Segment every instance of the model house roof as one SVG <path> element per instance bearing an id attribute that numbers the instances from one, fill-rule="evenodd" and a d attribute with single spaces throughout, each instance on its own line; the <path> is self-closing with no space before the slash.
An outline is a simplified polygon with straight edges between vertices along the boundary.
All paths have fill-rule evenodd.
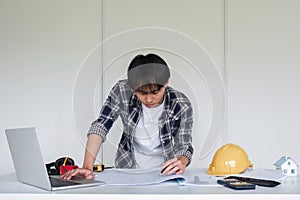
<path id="1" fill-rule="evenodd" d="M 292 157 L 283 156 L 278 160 L 278 161 L 273 164 L 276 166 L 281 166 L 286 162 L 289 160 L 293 162 L 297 167 L 299 165 L 295 162 L 296 161 L 291 158 Z"/>

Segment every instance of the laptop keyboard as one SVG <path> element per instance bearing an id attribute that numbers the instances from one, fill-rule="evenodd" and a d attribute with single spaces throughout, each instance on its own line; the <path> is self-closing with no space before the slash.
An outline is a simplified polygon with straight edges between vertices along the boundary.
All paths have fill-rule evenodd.
<path id="1" fill-rule="evenodd" d="M 79 183 L 73 182 L 61 179 L 50 177 L 49 177 L 51 185 L 51 186 L 55 187 L 59 187 L 66 186 L 77 185 L 81 183 Z"/>

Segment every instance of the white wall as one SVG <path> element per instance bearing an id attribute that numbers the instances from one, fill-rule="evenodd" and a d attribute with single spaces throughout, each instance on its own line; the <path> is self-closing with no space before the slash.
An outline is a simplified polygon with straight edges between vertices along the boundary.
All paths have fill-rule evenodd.
<path id="1" fill-rule="evenodd" d="M 77 126 L 74 122 L 73 113 L 73 86 L 82 62 L 92 48 L 98 44 L 101 40 L 101 2 L 97 0 L 88 2 L 68 0 L 61 1 L 31 0 L 26 1 L 16 0 L 0 1 L 0 7 L 0 92 L 1 96 L 0 105 L 0 147 L 1 157 L 0 174 L 14 171 L 4 131 L 7 128 L 34 126 L 38 127 L 40 142 L 43 152 L 45 162 L 50 162 L 61 156 L 69 155 L 81 164 L 84 150 L 84 142 L 76 131 Z M 90 124 L 85 124 L 87 129 Z"/>
<path id="2" fill-rule="evenodd" d="M 227 91 L 227 115 L 225 132 L 218 146 L 225 142 L 232 142 L 243 146 L 255 166 L 271 168 L 273 163 L 282 155 L 290 155 L 300 164 L 300 159 L 297 147 L 297 123 L 300 119 L 299 96 L 300 52 L 299 37 L 300 27 L 299 0 L 267 0 L 247 1 L 231 0 L 171 1 L 140 1 L 134 0 L 120 1 L 112 0 L 74 1 L 2 0 L 0 4 L 0 113 L 0 149 L 1 155 L 0 175 L 14 171 L 4 132 L 6 128 L 37 125 L 45 162 L 49 162 L 60 156 L 68 155 L 72 157 L 81 165 L 83 156 L 86 131 L 90 123 L 98 114 L 102 98 L 102 91 L 105 95 L 116 78 L 124 76 L 128 62 L 137 52 L 155 51 L 162 54 L 171 65 L 173 81 L 169 83 L 185 91 L 196 105 L 197 124 L 194 134 L 207 132 L 213 104 L 205 84 L 205 78 L 198 75 L 193 77 L 195 70 L 184 58 L 195 59 L 194 53 L 198 51 L 207 64 L 211 64 L 204 55 L 209 55 L 225 80 Z M 163 43 L 163 47 L 179 47 L 177 54 L 158 48 L 160 44 L 150 40 L 143 40 L 143 35 L 135 37 L 138 32 L 128 31 L 140 27 L 165 28 L 174 31 L 171 38 L 178 38 L 172 44 Z M 207 167 L 213 155 L 213 151 L 201 160 L 199 154 L 206 136 L 201 134 L 194 142 L 197 149 L 193 166 Z M 177 44 L 186 38 L 177 36 L 176 31 L 198 43 L 205 49 L 207 54 L 198 49 L 180 52 L 189 41 Z M 102 53 L 102 32 L 104 40 L 104 60 L 99 59 Z M 104 161 L 110 162 L 112 155 L 105 153 Z M 132 50 L 139 42 L 143 45 L 141 49 Z M 118 57 L 114 54 L 114 50 L 124 52 Z M 200 71 L 207 74 L 205 66 Z M 124 53 L 127 44 L 130 51 Z M 189 78 L 181 83 L 180 78 Z M 105 146 L 110 150 L 114 145 Z M 224 38 L 224 21 L 225 23 L 225 41 Z M 123 45 L 118 48 L 117 42 Z M 224 4 L 226 13 L 224 17 Z"/>
<path id="3" fill-rule="evenodd" d="M 299 143 L 300 101 L 300 18 L 299 10 L 300 6 L 300 1 L 294 0 L 285 1 L 281 0 L 246 1 L 230 0 L 227 4 L 226 37 L 227 66 L 228 98 L 228 119 L 229 141 L 242 145 L 247 151 L 251 160 L 255 166 L 260 167 L 273 168 L 273 164 L 283 155 L 287 155 L 292 157 L 300 164 Z"/>

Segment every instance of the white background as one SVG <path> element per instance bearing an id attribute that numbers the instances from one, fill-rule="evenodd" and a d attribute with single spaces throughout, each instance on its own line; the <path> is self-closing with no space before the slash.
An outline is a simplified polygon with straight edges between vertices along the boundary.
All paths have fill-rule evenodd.
<path id="1" fill-rule="evenodd" d="M 273 168 L 273 163 L 283 155 L 291 156 L 300 164 L 300 158 L 298 144 L 298 136 L 300 116 L 300 58 L 300 15 L 298 11 L 300 7 L 300 1 L 294 0 L 212 0 L 176 1 L 102 0 L 76 1 L 0 0 L 0 7 L 0 134 L 0 149 L 1 155 L 0 175 L 14 171 L 4 131 L 7 128 L 34 126 L 38 128 L 40 142 L 45 162 L 49 162 L 66 155 L 73 157 L 78 165 L 82 164 L 87 129 L 98 114 L 103 99 L 116 79 L 124 77 L 129 61 L 136 53 L 153 51 L 161 54 L 168 62 L 172 71 L 171 85 L 186 92 L 193 102 L 195 110 L 194 145 L 196 150 L 192 166 L 206 168 L 210 162 L 214 152 L 220 145 L 230 142 L 240 145 L 244 148 L 255 167 Z M 128 40 L 119 42 L 124 46 L 117 46 L 115 41 L 126 31 L 146 27 L 153 27 L 167 29 L 173 32 L 168 40 L 173 40 L 176 47 L 176 33 L 180 33 L 198 43 L 201 48 L 212 61 L 224 82 L 226 89 L 226 108 L 227 112 L 222 136 L 218 139 L 206 135 L 212 115 L 211 100 L 205 82 L 183 58 L 193 54 L 192 50 L 181 44 L 184 54 L 177 55 L 169 51 L 158 49 L 156 38 L 149 38 L 148 42 L 156 45 L 144 47 L 143 36 L 129 35 Z M 120 125 L 116 124 L 109 137 L 104 149 L 104 164 L 111 164 L 113 158 L 115 145 L 119 139 Z M 205 157 L 199 156 L 207 138 L 218 143 Z M 117 57 L 113 52 L 128 46 L 128 52 Z M 133 50 L 138 41 L 142 41 L 140 48 Z M 103 46 L 104 61 L 100 60 Z M 204 66 L 197 66 L 200 72 Z M 104 45 L 97 46 L 104 40 Z"/>

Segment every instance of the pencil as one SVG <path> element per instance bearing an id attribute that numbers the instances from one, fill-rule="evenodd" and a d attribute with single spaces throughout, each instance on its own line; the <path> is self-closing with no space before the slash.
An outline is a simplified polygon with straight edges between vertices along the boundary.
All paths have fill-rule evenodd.
<path id="1" fill-rule="evenodd" d="M 68 157 L 66 157 L 63 163 L 63 165 L 64 167 L 68 159 Z"/>
<path id="2" fill-rule="evenodd" d="M 164 171 L 168 166 L 167 166 L 163 168 L 160 173 L 163 173 Z"/>

